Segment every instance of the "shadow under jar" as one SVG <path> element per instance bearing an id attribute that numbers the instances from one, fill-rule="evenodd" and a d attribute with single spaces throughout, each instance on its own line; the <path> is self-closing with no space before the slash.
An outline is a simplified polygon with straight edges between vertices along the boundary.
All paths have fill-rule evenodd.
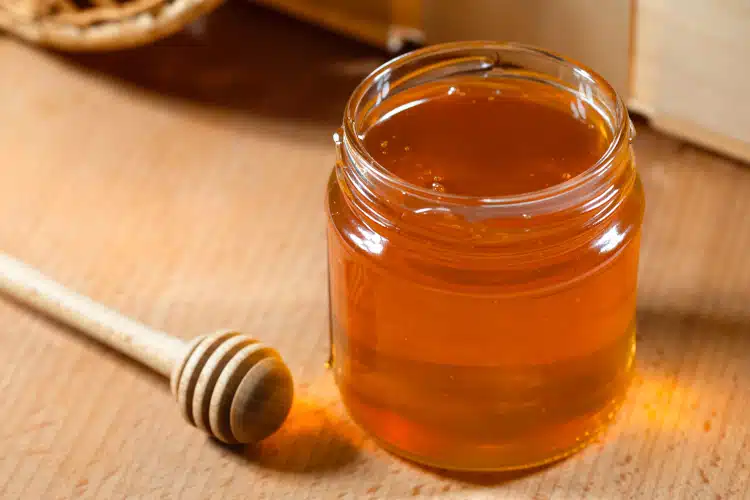
<path id="1" fill-rule="evenodd" d="M 332 360 L 335 377 L 350 415 L 386 449 L 420 463 L 447 469 L 497 470 L 533 467 L 565 457 L 583 447 L 613 419 L 630 382 L 634 358 L 637 267 L 644 200 L 630 145 L 633 132 L 625 107 L 612 88 L 592 70 L 545 51 L 512 44 L 463 42 L 429 47 L 395 59 L 370 74 L 353 93 L 345 111 L 344 125 L 334 137 L 339 154 L 327 191 Z"/>

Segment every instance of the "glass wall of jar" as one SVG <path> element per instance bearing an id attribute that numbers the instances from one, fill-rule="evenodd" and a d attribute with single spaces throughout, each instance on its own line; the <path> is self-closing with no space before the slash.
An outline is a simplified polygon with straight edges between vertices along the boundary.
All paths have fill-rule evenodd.
<path id="1" fill-rule="evenodd" d="M 611 421 L 627 390 L 634 362 L 636 289 L 640 230 L 645 203 L 630 144 L 634 132 L 625 107 L 612 88 L 595 72 L 575 62 L 541 50 L 513 44 L 466 42 L 428 47 L 393 60 L 373 72 L 356 88 L 345 110 L 344 125 L 335 135 L 338 157 L 327 191 L 332 368 L 349 414 L 385 448 L 416 461 L 445 469 L 494 470 L 530 467 L 557 460 L 581 448 Z M 535 84 L 540 96 L 595 129 L 603 143 L 602 154 L 570 176 L 540 189 L 503 195 L 455 193 L 444 187 L 412 182 L 378 162 L 366 138 L 373 128 L 404 109 L 419 108 L 425 101 L 478 85 L 518 99 L 535 99 L 526 89 Z M 424 144 L 431 144 L 429 123 L 409 133 L 426 134 Z M 522 160 L 513 169 L 525 168 Z"/>

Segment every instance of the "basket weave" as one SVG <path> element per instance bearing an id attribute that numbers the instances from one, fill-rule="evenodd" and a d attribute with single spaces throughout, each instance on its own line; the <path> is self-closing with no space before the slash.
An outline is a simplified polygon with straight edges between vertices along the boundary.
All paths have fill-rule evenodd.
<path id="1" fill-rule="evenodd" d="M 92 51 L 117 49 L 142 45 L 178 31 L 186 24 L 218 6 L 223 0 L 0 0 L 0 30 L 4 29 L 32 43 L 69 51 Z"/>

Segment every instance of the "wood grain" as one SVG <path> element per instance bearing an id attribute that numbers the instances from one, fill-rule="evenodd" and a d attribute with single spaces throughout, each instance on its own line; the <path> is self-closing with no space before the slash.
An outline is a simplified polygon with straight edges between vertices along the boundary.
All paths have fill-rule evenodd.
<path id="1" fill-rule="evenodd" d="M 563 463 L 525 475 L 446 474 L 413 466 L 383 452 L 347 418 L 325 364 L 328 352 L 323 191 L 335 155 L 331 139 L 347 96 L 361 76 L 384 58 L 382 54 L 241 2 L 223 8 L 191 31 L 148 48 L 120 54 L 67 58 L 34 50 L 7 39 L 0 40 L 0 152 L 0 248 L 111 307 L 185 339 L 229 324 L 278 348 L 297 380 L 297 395 L 287 426 L 260 446 L 239 450 L 226 449 L 184 425 L 160 379 L 134 364 L 7 301 L 0 301 L 0 497 L 11 499 L 106 498 L 400 499 L 405 498 L 476 499 L 614 499 L 747 498 L 750 479 L 750 387 L 750 264 L 746 253 L 750 243 L 750 170 L 639 126 L 636 148 L 648 201 L 641 267 L 638 378 L 617 422 L 601 441 Z"/>

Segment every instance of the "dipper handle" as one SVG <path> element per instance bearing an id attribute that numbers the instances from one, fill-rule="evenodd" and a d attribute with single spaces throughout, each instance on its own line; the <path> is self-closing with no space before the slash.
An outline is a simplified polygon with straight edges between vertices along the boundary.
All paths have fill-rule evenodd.
<path id="1" fill-rule="evenodd" d="M 66 324 L 163 375 L 169 377 L 174 367 L 184 356 L 188 345 L 178 338 L 148 327 L 71 290 L 67 289 L 34 269 L 4 253 L 0 253 L 0 290 L 24 304 L 28 305 L 54 319 Z"/>

